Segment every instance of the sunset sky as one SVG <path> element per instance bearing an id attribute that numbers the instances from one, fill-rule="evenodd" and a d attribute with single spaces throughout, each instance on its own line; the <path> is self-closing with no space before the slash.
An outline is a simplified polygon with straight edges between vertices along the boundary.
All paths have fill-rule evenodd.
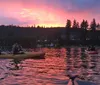
<path id="1" fill-rule="evenodd" d="M 37 27 L 37 25 L 49 27 L 52 26 L 65 26 L 67 18 L 73 21 L 75 19 L 80 22 L 84 19 L 88 20 L 89 22 L 92 21 L 93 18 L 95 18 L 98 24 L 100 21 L 100 0 L 0 0 L 0 24 L 8 25 L 10 24 L 22 26 L 26 26 L 30 25 L 31 26 L 35 24 Z"/>

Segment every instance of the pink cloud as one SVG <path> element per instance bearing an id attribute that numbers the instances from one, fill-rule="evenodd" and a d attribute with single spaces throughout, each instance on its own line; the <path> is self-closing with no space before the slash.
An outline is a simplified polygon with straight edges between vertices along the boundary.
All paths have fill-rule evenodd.
<path id="1" fill-rule="evenodd" d="M 44 25 L 47 26 L 65 26 L 66 22 L 67 19 L 71 19 L 73 21 L 75 19 L 80 22 L 84 19 L 88 20 L 90 22 L 94 17 L 99 23 L 99 11 L 98 14 L 95 12 L 95 17 L 92 12 L 93 12 L 94 9 L 90 10 L 89 9 L 83 10 L 83 11 L 79 9 L 77 10 L 76 11 L 77 7 L 71 3 L 67 3 L 67 7 L 66 4 L 66 3 L 60 1 L 62 0 L 58 0 L 58 2 L 50 0 L 49 1 L 47 0 L 36 0 L 38 1 L 34 0 L 8 0 L 10 1 L 5 0 L 1 0 L 0 5 L 0 9 L 1 13 L 0 14 L 0 18 L 4 17 L 8 17 L 7 18 L 3 20 L 2 24 L 6 24 L 7 22 L 5 21 L 10 21 L 10 23 L 15 24 L 22 23 L 18 25 L 20 25 L 24 22 L 27 22 L 23 24 L 26 25 L 35 25 L 33 24 L 44 26 Z M 17 22 L 12 22 L 14 21 L 10 20 L 11 18 L 15 20 L 17 20 Z M 67 2 L 65 0 L 63 1 Z"/>

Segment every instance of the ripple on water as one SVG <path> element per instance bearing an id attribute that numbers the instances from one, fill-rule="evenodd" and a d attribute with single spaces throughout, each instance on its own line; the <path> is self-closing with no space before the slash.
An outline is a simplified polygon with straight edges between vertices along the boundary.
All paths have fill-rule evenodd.
<path id="1" fill-rule="evenodd" d="M 81 48 L 69 48 L 68 50 L 64 48 L 59 49 L 49 48 L 43 48 L 42 50 L 46 52 L 46 58 L 44 59 L 34 60 L 36 59 L 29 59 L 23 60 L 18 63 L 18 65 L 17 69 L 13 69 L 16 68 L 16 63 L 15 65 L 14 61 L 6 59 L 7 60 L 0 60 L 0 73 L 2 81 L 0 81 L 0 84 L 3 85 L 65 85 L 67 84 L 69 79 L 67 75 L 68 71 L 71 70 L 80 74 L 80 76 L 84 78 L 86 80 L 95 82 L 99 80 L 100 76 L 100 74 L 98 77 L 96 74 L 100 69 L 98 66 L 100 65 L 98 59 L 85 55 L 84 56 L 86 57 L 82 57 L 83 55 L 83 50 L 82 52 Z M 98 70 L 96 69 L 98 68 Z M 88 79 L 87 77 L 88 75 Z"/>

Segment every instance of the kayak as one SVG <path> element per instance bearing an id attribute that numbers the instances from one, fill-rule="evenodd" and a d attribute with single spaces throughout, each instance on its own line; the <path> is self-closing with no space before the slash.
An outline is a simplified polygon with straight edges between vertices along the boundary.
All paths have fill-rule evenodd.
<path id="1" fill-rule="evenodd" d="M 98 52 L 96 51 L 91 51 L 85 50 L 86 53 L 91 54 L 98 54 Z"/>
<path id="2" fill-rule="evenodd" d="M 45 53 L 43 52 L 26 52 L 23 54 L 15 54 L 17 55 L 11 54 L 2 54 L 0 55 L 0 59 L 21 59 L 34 58 L 32 59 L 36 58 L 37 59 L 46 58 L 44 57 Z"/>

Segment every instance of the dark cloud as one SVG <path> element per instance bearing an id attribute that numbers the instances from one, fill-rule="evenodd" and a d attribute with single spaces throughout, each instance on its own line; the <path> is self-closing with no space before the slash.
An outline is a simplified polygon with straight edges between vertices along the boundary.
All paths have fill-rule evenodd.
<path id="1" fill-rule="evenodd" d="M 65 10 L 69 10 L 70 12 L 70 10 L 74 11 L 78 11 L 91 10 L 95 11 L 96 10 L 100 8 L 100 0 L 41 0 L 45 2 L 45 4 L 49 5 L 48 6 L 50 5 L 54 7 L 62 8 L 62 11 L 64 9 Z M 40 0 L 37 0 L 38 3 Z"/>
<path id="2" fill-rule="evenodd" d="M 0 16 L 0 24 L 4 24 L 9 25 L 10 24 L 19 25 L 23 25 L 29 23 L 27 22 L 22 22 L 14 18 L 10 17 L 6 17 L 2 16 L 1 18 Z"/>
<path id="3" fill-rule="evenodd" d="M 71 2 L 75 8 L 79 9 L 80 10 L 86 10 L 91 9 L 89 10 L 94 9 L 98 9 L 96 8 L 100 7 L 100 0 L 72 0 L 72 2 Z M 73 7 L 73 9 L 74 9 L 74 8 Z"/>

